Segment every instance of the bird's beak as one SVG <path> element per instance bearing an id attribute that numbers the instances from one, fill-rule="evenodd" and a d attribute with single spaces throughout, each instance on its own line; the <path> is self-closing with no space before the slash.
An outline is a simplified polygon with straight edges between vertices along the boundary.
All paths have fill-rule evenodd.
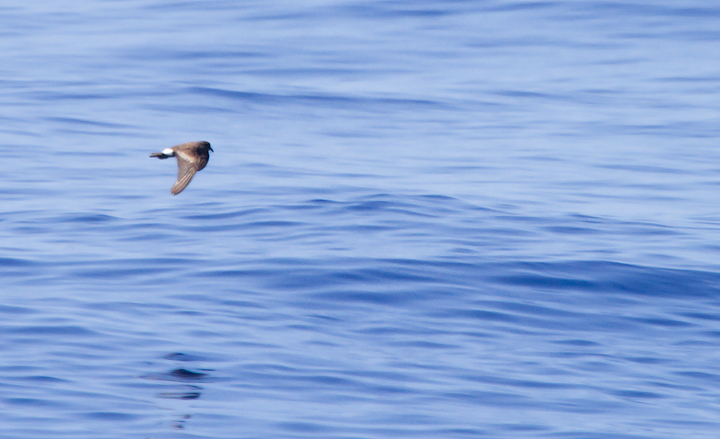
<path id="1" fill-rule="evenodd" d="M 213 152 L 214 152 L 214 151 L 211 146 L 209 146 L 209 150 Z"/>

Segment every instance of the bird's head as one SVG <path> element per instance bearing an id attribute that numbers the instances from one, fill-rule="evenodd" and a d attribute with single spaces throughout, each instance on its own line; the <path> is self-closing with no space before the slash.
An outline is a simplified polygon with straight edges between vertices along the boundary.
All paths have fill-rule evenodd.
<path id="1" fill-rule="evenodd" d="M 210 151 L 214 152 L 209 142 L 205 141 L 196 141 L 198 142 L 193 142 L 198 152 L 203 151 L 205 152 Z"/>

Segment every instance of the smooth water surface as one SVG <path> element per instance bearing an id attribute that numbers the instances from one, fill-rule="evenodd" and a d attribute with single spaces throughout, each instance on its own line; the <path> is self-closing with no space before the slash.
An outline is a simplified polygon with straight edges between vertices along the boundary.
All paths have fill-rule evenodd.
<path id="1" fill-rule="evenodd" d="M 0 7 L 0 155 L 0 438 L 633 438 L 716 438 L 720 427 L 720 103 L 720 7 L 703 2 L 657 1 L 610 2 L 460 1 L 82 1 L 14 2 Z M 216 153 L 180 196 L 169 195 L 177 171 L 174 160 L 151 160 L 148 154 L 189 140 L 210 140 Z"/>

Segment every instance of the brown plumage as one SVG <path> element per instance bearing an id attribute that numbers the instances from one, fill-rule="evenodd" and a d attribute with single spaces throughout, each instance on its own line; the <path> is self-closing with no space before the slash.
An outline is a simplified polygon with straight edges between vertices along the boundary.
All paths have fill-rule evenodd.
<path id="1" fill-rule="evenodd" d="M 178 173 L 177 180 L 171 189 L 171 194 L 176 195 L 184 190 L 193 178 L 196 172 L 201 170 L 206 166 L 209 159 L 209 151 L 214 151 L 208 142 L 202 141 L 184 143 L 167 149 L 161 152 L 151 154 L 150 157 L 156 157 L 160 159 L 165 159 L 176 156 L 178 165 Z"/>

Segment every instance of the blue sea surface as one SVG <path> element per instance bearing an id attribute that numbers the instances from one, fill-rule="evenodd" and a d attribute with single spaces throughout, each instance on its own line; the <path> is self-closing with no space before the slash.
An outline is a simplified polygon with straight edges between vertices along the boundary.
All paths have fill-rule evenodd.
<path id="1" fill-rule="evenodd" d="M 469 1 L 409 0 L 205 1 L 152 0 L 63 2 L 9 2 L 0 6 L 0 393 L 0 438 L 153 438 L 410 438 L 715 439 L 720 433 L 720 14 L 720 4 L 696 1 Z M 169 193 L 178 171 L 174 160 L 149 159 L 150 153 L 193 140 L 208 140 L 214 149 L 208 165 L 178 197 Z"/>

